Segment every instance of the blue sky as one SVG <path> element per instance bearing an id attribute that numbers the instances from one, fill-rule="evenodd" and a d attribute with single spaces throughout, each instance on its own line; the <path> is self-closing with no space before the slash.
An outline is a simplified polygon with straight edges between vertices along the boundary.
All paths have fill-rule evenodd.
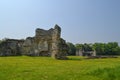
<path id="1" fill-rule="evenodd" d="M 63 37 L 66 41 L 74 43 L 85 43 L 104 42 L 111 42 L 115 41 L 120 43 L 120 0 L 0 0 L 0 39 L 7 38 L 15 38 L 21 39 L 31 36 L 31 37 L 35 35 L 35 29 L 37 28 L 41 28 L 46 29 L 53 28 L 55 24 L 58 24 L 62 29 L 62 39 Z"/>

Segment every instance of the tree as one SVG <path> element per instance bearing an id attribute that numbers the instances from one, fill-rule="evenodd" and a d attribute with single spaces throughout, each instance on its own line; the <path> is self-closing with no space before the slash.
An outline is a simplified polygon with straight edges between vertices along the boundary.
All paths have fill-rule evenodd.
<path id="1" fill-rule="evenodd" d="M 83 46 L 83 44 L 76 44 L 75 46 L 77 50 L 82 50 Z"/>
<path id="2" fill-rule="evenodd" d="M 96 50 L 96 54 L 99 55 L 116 55 L 120 54 L 120 48 L 117 42 L 110 42 L 108 43 L 97 43 L 93 44 L 93 48 Z"/>
<path id="3" fill-rule="evenodd" d="M 109 55 L 117 55 L 119 52 L 119 46 L 117 42 L 108 42 L 110 43 L 106 44 L 106 48 L 107 46 L 106 50 L 106 54 Z"/>
<path id="4" fill-rule="evenodd" d="M 89 44 L 85 43 L 84 45 L 83 43 L 82 50 L 87 51 L 92 51 L 92 44 Z"/>
<path id="5" fill-rule="evenodd" d="M 105 43 L 95 43 L 94 45 L 93 43 L 93 48 L 96 52 L 97 55 L 104 55 L 105 53 Z"/>
<path id="6" fill-rule="evenodd" d="M 69 42 L 67 42 L 68 48 L 69 48 L 68 53 L 68 55 L 75 55 L 76 53 L 76 48 L 74 44 Z"/>

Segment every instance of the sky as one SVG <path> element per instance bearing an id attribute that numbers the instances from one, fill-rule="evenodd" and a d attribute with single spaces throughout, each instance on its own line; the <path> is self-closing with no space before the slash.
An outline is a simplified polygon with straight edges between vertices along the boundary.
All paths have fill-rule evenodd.
<path id="1" fill-rule="evenodd" d="M 41 28 L 47 30 L 51 28 L 54 28 L 55 24 L 57 24 L 61 27 L 62 31 L 61 35 L 63 39 L 64 39 L 68 42 L 77 43 L 86 43 L 105 42 L 116 42 L 120 43 L 120 0 L 0 0 L 0 39 L 9 38 L 20 39 L 24 39 L 29 36 L 32 37 L 35 35 L 35 29 L 37 28 Z"/>

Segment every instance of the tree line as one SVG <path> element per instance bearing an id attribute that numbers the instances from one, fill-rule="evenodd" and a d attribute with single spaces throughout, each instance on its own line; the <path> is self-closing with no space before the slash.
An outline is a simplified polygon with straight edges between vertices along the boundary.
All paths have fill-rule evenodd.
<path id="1" fill-rule="evenodd" d="M 90 43 L 78 44 L 74 44 L 70 42 L 67 42 L 68 47 L 69 51 L 68 50 L 68 55 L 76 55 L 76 51 L 78 50 L 85 51 L 94 51 L 95 50 L 96 51 L 96 55 L 120 55 L 120 47 L 118 43 L 116 42 L 101 43 L 92 43 L 94 44 Z"/>

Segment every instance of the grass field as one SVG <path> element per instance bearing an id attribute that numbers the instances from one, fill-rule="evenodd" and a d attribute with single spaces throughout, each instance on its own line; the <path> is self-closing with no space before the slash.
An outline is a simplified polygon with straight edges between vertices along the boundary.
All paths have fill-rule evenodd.
<path id="1" fill-rule="evenodd" d="M 69 60 L 55 60 L 49 57 L 33 57 L 22 56 L 18 57 L 0 57 L 0 80 L 120 80 L 120 58 L 116 58 L 98 59 L 85 59 L 81 57 L 75 57 L 73 56 L 69 57 Z"/>

